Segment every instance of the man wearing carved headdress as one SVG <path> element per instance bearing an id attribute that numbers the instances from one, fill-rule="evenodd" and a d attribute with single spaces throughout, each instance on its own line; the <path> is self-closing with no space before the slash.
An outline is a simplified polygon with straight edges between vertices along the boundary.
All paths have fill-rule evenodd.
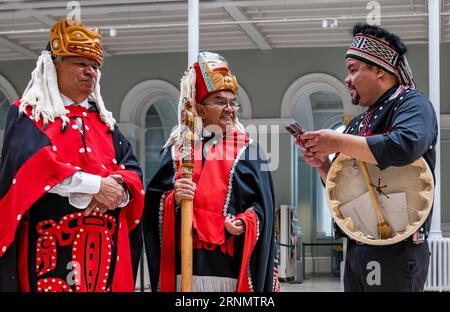
<path id="1" fill-rule="evenodd" d="M 6 127 L 0 167 L 0 291 L 83 292 L 134 291 L 134 280 L 140 255 L 142 240 L 139 224 L 143 208 L 143 194 L 140 169 L 130 144 L 120 132 L 112 115 L 105 107 L 100 92 L 100 67 L 103 63 L 100 33 L 80 24 L 63 19 L 51 28 L 49 46 L 38 59 L 30 81 L 22 96 L 10 108 Z"/>
<path id="2" fill-rule="evenodd" d="M 273 277 L 275 248 L 274 239 L 274 201 L 271 175 L 260 147 L 245 135 L 244 129 L 237 117 L 239 105 L 236 101 L 237 91 L 237 80 L 230 72 L 227 62 L 218 54 L 203 52 L 198 55 L 197 61 L 186 72 L 181 83 L 180 105 L 186 101 L 193 103 L 193 113 L 196 117 L 195 130 L 198 140 L 194 145 L 194 165 L 192 181 L 181 176 L 180 165 L 180 149 L 178 143 L 181 137 L 180 127 L 174 130 L 164 148 L 166 153 L 159 168 L 147 187 L 145 203 L 144 233 L 152 291 L 175 291 L 180 289 L 180 204 L 182 200 L 193 200 L 193 274 L 192 291 L 232 291 L 272 291 L 277 284 Z"/>
<path id="3" fill-rule="evenodd" d="M 306 140 L 304 158 L 312 166 L 317 168 L 324 182 L 331 165 L 327 155 L 335 153 L 343 153 L 357 160 L 376 165 L 382 170 L 392 166 L 407 166 L 422 156 L 433 172 L 435 164 L 435 146 L 437 139 L 437 122 L 433 106 L 422 92 L 416 90 L 411 71 L 405 56 L 407 48 L 400 38 L 378 26 L 364 25 L 356 25 L 353 30 L 353 42 L 346 55 L 347 76 L 345 80 L 352 98 L 353 104 L 367 107 L 367 111 L 351 120 L 343 134 L 328 130 L 320 130 L 304 134 L 301 139 Z M 345 291 L 423 291 L 428 271 L 429 252 L 426 240 L 430 228 L 431 213 L 418 231 L 404 240 L 394 244 L 381 246 L 372 246 L 359 243 L 349 238 L 348 243 L 344 279 Z M 338 236 L 344 235 L 340 229 L 336 227 Z"/>

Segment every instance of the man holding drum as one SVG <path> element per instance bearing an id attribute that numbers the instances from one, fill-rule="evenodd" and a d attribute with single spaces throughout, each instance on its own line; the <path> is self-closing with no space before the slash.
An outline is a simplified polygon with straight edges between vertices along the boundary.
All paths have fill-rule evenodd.
<path id="1" fill-rule="evenodd" d="M 332 165 L 328 155 L 335 153 L 345 154 L 358 161 L 377 166 L 382 171 L 392 166 L 397 167 L 407 166 L 422 157 L 433 172 L 435 163 L 435 146 L 438 132 L 436 116 L 432 105 L 424 94 L 416 90 L 410 68 L 404 54 L 408 50 L 399 37 L 377 26 L 367 25 L 356 25 L 353 30 L 353 42 L 346 54 L 346 68 L 348 74 L 345 81 L 352 98 L 352 104 L 368 108 L 365 112 L 351 120 L 343 134 L 327 129 L 305 133 L 302 137 L 305 142 L 304 147 L 304 160 L 318 170 L 324 183 Z M 379 245 L 362 243 L 350 238 L 348 243 L 344 279 L 344 291 L 423 291 L 428 271 L 429 251 L 426 241 L 431 221 L 431 212 L 414 233 L 397 242 Z M 336 226 L 337 237 L 347 236 Z"/>

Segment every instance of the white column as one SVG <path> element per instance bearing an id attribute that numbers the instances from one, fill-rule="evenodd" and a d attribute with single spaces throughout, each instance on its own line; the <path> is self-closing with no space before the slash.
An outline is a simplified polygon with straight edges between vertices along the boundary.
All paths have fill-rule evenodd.
<path id="1" fill-rule="evenodd" d="M 194 63 L 199 52 L 199 0 L 189 0 L 188 21 L 188 64 L 189 66 Z"/>
<path id="2" fill-rule="evenodd" d="M 429 43 L 429 90 L 430 100 L 435 108 L 439 131 L 437 143 L 435 147 L 436 155 L 435 178 L 436 178 L 435 197 L 430 235 L 430 238 L 442 238 L 441 227 L 441 201 L 440 154 L 440 42 L 441 32 L 440 28 L 441 18 L 440 14 L 441 0 L 428 0 L 428 5 Z"/>

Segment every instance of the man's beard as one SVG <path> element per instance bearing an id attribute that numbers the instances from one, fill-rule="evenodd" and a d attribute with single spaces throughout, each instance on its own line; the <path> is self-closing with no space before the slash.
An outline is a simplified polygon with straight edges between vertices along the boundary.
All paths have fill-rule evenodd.
<path id="1" fill-rule="evenodd" d="M 359 95 L 355 89 L 356 93 L 355 91 L 355 95 L 356 96 L 352 97 L 352 104 L 356 106 L 359 105 L 360 96 Z"/>
<path id="2" fill-rule="evenodd" d="M 354 86 L 350 84 L 347 85 L 348 90 L 354 91 L 355 95 L 353 97 L 352 95 L 352 100 L 351 100 L 353 105 L 359 105 L 360 96 L 358 92 Z"/>

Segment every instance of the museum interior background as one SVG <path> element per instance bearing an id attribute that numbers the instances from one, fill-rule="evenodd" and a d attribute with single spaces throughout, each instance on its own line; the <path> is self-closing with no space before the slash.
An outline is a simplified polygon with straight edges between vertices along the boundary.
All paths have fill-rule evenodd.
<path id="1" fill-rule="evenodd" d="M 217 52 L 225 56 L 240 85 L 238 100 L 241 105 L 239 115 L 244 124 L 257 130 L 257 138 L 267 140 L 266 151 L 272 158 L 273 173 L 277 207 L 281 207 L 280 216 L 282 243 L 296 247 L 281 247 L 280 277 L 286 281 L 300 281 L 324 275 L 339 279 L 342 242 L 333 238 L 331 219 L 318 175 L 306 164 L 282 125 L 292 119 L 299 121 L 307 130 L 326 128 L 343 131 L 343 116 L 353 116 L 360 111 L 352 105 L 344 84 L 345 70 L 344 54 L 351 41 L 351 27 L 358 22 L 375 22 L 399 35 L 409 46 L 408 56 L 418 88 L 429 95 L 431 78 L 440 86 L 441 204 L 439 227 L 444 241 L 450 230 L 450 161 L 450 0 L 438 1 L 438 28 L 431 28 L 429 21 L 430 1 L 420 0 L 366 1 L 296 0 L 223 0 L 219 1 L 200 1 L 199 49 Z M 180 79 L 188 63 L 188 1 L 128 1 L 100 0 L 96 1 L 81 1 L 81 20 L 90 27 L 99 26 L 102 33 L 106 57 L 102 72 L 102 94 L 106 104 L 113 113 L 123 131 L 132 143 L 145 172 L 145 185 L 150 180 L 161 158 L 159 152 L 176 121 Z M 65 1 L 1 1 L 0 6 L 0 134 L 2 138 L 8 108 L 23 92 L 40 51 L 46 46 L 49 26 L 70 12 Z M 440 50 L 440 72 L 429 68 L 429 34 L 434 31 L 440 42 L 435 47 Z M 447 284 L 428 284 L 428 289 L 450 289 L 450 278 L 446 277 Z M 138 284 L 148 286 L 148 276 Z M 302 263 L 302 242 L 305 259 Z"/>

